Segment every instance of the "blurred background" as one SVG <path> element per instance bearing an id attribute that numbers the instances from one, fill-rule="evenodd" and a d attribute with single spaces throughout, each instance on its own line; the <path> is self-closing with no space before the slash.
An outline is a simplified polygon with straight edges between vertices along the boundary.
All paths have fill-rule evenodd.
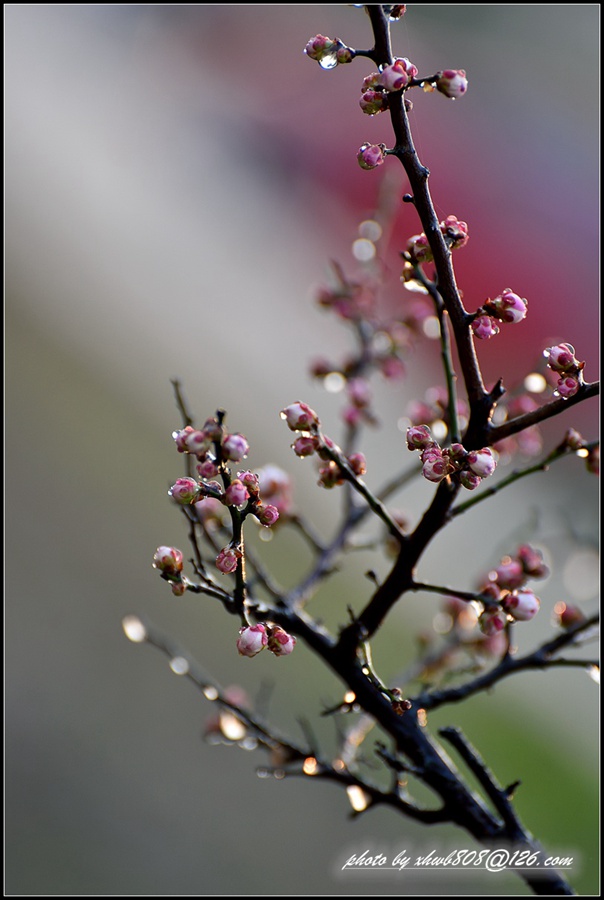
<path id="1" fill-rule="evenodd" d="M 181 425 L 170 381 L 178 377 L 198 421 L 224 407 L 231 427 L 249 437 L 251 469 L 273 462 L 294 475 L 296 504 L 327 538 L 336 526 L 340 497 L 317 487 L 312 462 L 294 459 L 278 410 L 300 398 L 319 411 L 327 433 L 339 437 L 341 398 L 324 392 L 308 373 L 312 357 L 340 358 L 352 347 L 348 331 L 316 307 L 313 292 L 329 278 L 330 259 L 355 272 L 351 247 L 361 221 L 372 215 L 385 176 L 402 195 L 407 186 L 393 159 L 376 172 L 361 171 L 354 157 L 361 143 L 391 141 L 388 118 L 362 116 L 358 89 L 371 64 L 361 60 L 325 73 L 301 52 L 310 37 L 320 32 L 359 48 L 370 46 L 370 26 L 362 10 L 344 6 L 116 5 L 8 5 L 5 10 L 6 88 L 6 892 L 10 894 L 494 894 L 529 893 L 517 877 L 479 873 L 340 874 L 343 859 L 369 848 L 384 853 L 473 845 L 466 837 L 444 827 L 425 829 L 380 809 L 351 822 L 345 793 L 333 785 L 255 777 L 263 754 L 207 745 L 201 737 L 212 707 L 189 682 L 175 677 L 157 651 L 127 642 L 119 623 L 128 612 L 144 615 L 189 649 L 222 684 L 243 684 L 251 696 L 271 685 L 271 714 L 279 728 L 301 741 L 299 716 L 311 718 L 341 698 L 341 686 L 300 646 L 289 660 L 239 658 L 234 649 L 236 623 L 208 599 L 172 596 L 150 565 L 158 544 L 186 547 L 185 528 L 165 491 L 183 469 L 170 434 Z M 560 340 L 573 343 L 590 382 L 598 377 L 599 6 L 595 5 L 424 5 L 412 6 L 393 30 L 394 53 L 411 58 L 423 76 L 447 67 L 467 69 L 470 87 L 462 102 L 414 91 L 411 120 L 419 156 L 430 169 L 436 212 L 468 221 L 471 241 L 454 259 L 468 309 L 510 287 L 530 302 L 527 321 L 477 348 L 488 384 L 502 376 L 509 390 L 542 363 L 541 350 Z M 516 805 L 525 825 L 553 852 L 576 857 L 570 879 L 578 893 L 598 892 L 598 690 L 582 669 L 518 675 L 488 694 L 431 715 L 429 726 L 460 725 L 504 785 L 521 778 Z M 560 599 L 595 611 L 598 586 L 598 497 L 595 478 L 574 458 L 517 485 L 462 517 L 432 544 L 421 566 L 421 579 L 471 590 L 477 577 L 525 539 L 543 549 L 553 575 L 539 587 L 543 612 L 517 635 L 524 651 L 551 635 L 550 612 Z M 371 488 L 409 461 L 398 422 L 410 401 L 440 381 L 437 347 L 428 341 L 410 361 L 404 383 L 376 385 L 376 406 L 383 425 L 364 439 Z M 415 652 L 414 635 L 429 627 L 440 605 L 436 596 L 416 596 L 393 612 L 373 647 L 376 666 L 386 680 L 407 666 Z M 371 595 L 363 571 L 387 572 L 387 558 L 361 552 L 309 608 L 334 628 Z M 412 209 L 402 206 L 381 249 L 391 269 L 383 309 L 396 312 L 409 299 L 401 285 L 399 251 L 419 227 Z M 294 584 L 310 563 L 305 546 L 284 530 L 261 549 L 283 583 Z M 591 399 L 543 428 L 546 449 L 574 425 L 589 439 L 597 437 L 597 402 Z M 395 500 L 414 521 L 432 496 L 425 481 Z M 320 720 L 317 732 L 333 742 L 333 723 Z"/>

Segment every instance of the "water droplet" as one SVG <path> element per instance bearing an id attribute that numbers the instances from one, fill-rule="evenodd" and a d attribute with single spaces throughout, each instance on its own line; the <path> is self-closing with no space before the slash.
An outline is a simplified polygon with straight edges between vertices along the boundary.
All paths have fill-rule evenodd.
<path id="1" fill-rule="evenodd" d="M 181 656 L 177 656 L 172 659 L 169 664 L 171 669 L 175 674 L 180 675 L 186 675 L 189 671 L 189 662 L 185 658 Z"/>
<path id="2" fill-rule="evenodd" d="M 212 685 L 206 685 L 203 689 L 204 696 L 209 700 L 213 701 L 217 699 L 218 695 L 217 689 Z"/>
<path id="3" fill-rule="evenodd" d="M 247 751 L 251 751 L 257 748 L 258 744 L 256 738 L 247 736 L 242 740 L 238 742 L 238 746 L 242 749 Z"/>
<path id="4" fill-rule="evenodd" d="M 271 776 L 271 774 L 270 770 L 264 767 L 258 767 L 256 771 L 257 776 L 260 778 L 267 778 Z"/>
<path id="5" fill-rule="evenodd" d="M 318 766 L 316 758 L 312 757 L 308 757 L 304 760 L 303 767 L 303 771 L 305 775 L 311 776 L 316 774 L 318 770 Z"/>
<path id="6" fill-rule="evenodd" d="M 355 812 L 361 812 L 365 810 L 369 803 L 369 798 L 365 792 L 357 785 L 349 785 L 346 790 L 350 804 Z"/>
<path id="7" fill-rule="evenodd" d="M 326 53 L 319 61 L 319 65 L 324 69 L 328 70 L 336 67 L 338 63 L 336 53 Z"/>
<path id="8" fill-rule="evenodd" d="M 137 616 L 129 615 L 122 620 L 122 627 L 127 638 L 133 642 L 144 642 L 147 638 L 147 631 L 142 621 Z"/>
<path id="9" fill-rule="evenodd" d="M 246 735 L 246 727 L 236 716 L 228 712 L 221 712 L 220 717 L 220 727 L 223 734 L 226 738 L 232 741 L 241 741 Z"/>

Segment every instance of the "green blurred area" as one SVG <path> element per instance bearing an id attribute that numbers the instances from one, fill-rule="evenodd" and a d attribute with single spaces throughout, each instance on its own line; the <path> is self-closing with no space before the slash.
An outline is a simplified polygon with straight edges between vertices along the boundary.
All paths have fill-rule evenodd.
<path id="1" fill-rule="evenodd" d="M 355 225 L 337 200 L 319 229 L 312 218 L 324 189 L 302 178 L 295 188 L 269 167 L 260 171 L 221 151 L 224 145 L 248 146 L 217 106 L 215 127 L 201 116 L 216 104 L 178 111 L 171 80 L 158 83 L 153 49 L 173 76 L 196 93 L 195 69 L 171 30 L 146 21 L 131 30 L 109 15 L 101 28 L 92 7 L 52 7 L 9 20 L 6 362 L 6 890 L 9 895 L 318 894 L 528 894 L 518 877 L 477 873 L 341 873 L 340 866 L 353 852 L 473 846 L 451 827 L 424 828 L 379 808 L 351 821 L 344 791 L 308 778 L 258 779 L 254 770 L 267 761 L 261 752 L 209 745 L 201 736 L 213 707 L 153 649 L 128 643 L 119 624 L 126 613 L 142 614 L 183 644 L 222 685 L 243 684 L 252 697 L 270 692 L 270 712 L 279 728 L 301 741 L 300 717 L 307 717 L 326 744 L 335 746 L 336 724 L 319 713 L 341 699 L 342 685 L 300 645 L 289 659 L 240 659 L 234 645 L 238 622 L 205 597 L 173 598 L 150 565 L 159 544 L 186 545 L 182 519 L 167 501 L 167 488 L 182 469 L 170 433 L 180 425 L 169 379 L 181 376 L 191 406 L 200 421 L 224 405 L 234 430 L 244 432 L 252 444 L 251 468 L 273 461 L 295 475 L 296 501 L 326 537 L 336 525 L 339 497 L 317 487 L 312 464 L 293 459 L 277 410 L 303 395 L 337 431 L 339 400 L 321 393 L 305 374 L 308 358 L 326 349 L 335 356 L 347 347 L 339 329 L 312 309 L 307 297 L 330 255 L 335 223 L 349 236 Z M 459 725 L 503 785 L 521 779 L 515 800 L 521 819 L 549 851 L 578 858 L 569 879 L 578 894 L 597 893 L 599 873 L 598 773 L 599 719 L 596 687 L 582 670 L 518 675 L 486 694 L 429 715 L 428 729 Z M 421 578 L 464 587 L 527 532 L 549 548 L 555 574 L 543 589 L 544 614 L 517 636 L 524 651 L 552 633 L 547 615 L 569 587 L 562 577 L 576 550 L 597 547 L 598 509 L 594 481 L 574 459 L 529 486 L 525 481 L 435 541 L 422 566 Z M 391 615 L 372 647 L 377 670 L 388 681 L 415 659 L 417 633 L 429 627 L 439 604 L 436 597 L 416 596 Z M 388 571 L 384 555 L 360 550 L 308 606 L 334 630 L 370 596 L 366 570 Z M 368 482 L 373 488 L 401 463 L 404 442 L 392 424 L 404 410 L 394 391 L 382 393 L 384 429 L 367 436 Z M 257 546 L 283 584 L 293 583 L 311 562 L 301 538 L 279 530 L 271 543 Z M 302 46 L 317 8 L 291 8 L 291 29 Z M 424 482 L 399 499 L 417 518 L 432 493 Z M 25 72 L 39 32 L 52 48 L 40 71 Z M 480 19 L 463 14 L 483 34 L 508 8 L 480 7 Z M 210 7 L 217 29 L 226 36 L 230 21 L 223 8 Z M 115 97 L 137 98 L 139 90 L 150 104 L 119 107 Z M 592 612 L 596 598 L 588 576 L 581 602 Z M 403 390 L 408 401 L 422 379 L 412 370 Z M 88 75 L 100 63 L 100 86 Z M 202 190 L 198 146 L 204 147 Z"/>

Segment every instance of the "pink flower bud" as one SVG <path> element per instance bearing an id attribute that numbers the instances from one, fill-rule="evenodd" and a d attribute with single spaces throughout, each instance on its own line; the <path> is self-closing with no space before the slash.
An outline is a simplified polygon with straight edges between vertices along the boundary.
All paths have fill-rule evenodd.
<path id="1" fill-rule="evenodd" d="M 187 477 L 183 477 L 176 480 L 168 492 L 176 502 L 183 505 L 187 505 L 199 498 L 200 492 L 200 485 L 193 478 Z"/>
<path id="2" fill-rule="evenodd" d="M 239 462 L 246 457 L 249 451 L 249 445 L 246 439 L 243 435 L 237 433 L 226 435 L 222 443 L 222 448 L 226 459 L 236 462 Z"/>
<path id="3" fill-rule="evenodd" d="M 521 589 L 509 594 L 503 599 L 502 604 L 503 608 L 517 621 L 526 621 L 532 618 L 538 611 L 540 606 L 540 602 L 533 592 L 527 589 Z"/>
<path id="4" fill-rule="evenodd" d="M 268 649 L 276 656 L 283 656 L 291 654 L 296 644 L 296 638 L 286 632 L 281 628 L 277 626 L 273 626 L 269 628 L 268 645 Z"/>
<path id="5" fill-rule="evenodd" d="M 423 463 L 422 474 L 426 479 L 432 482 L 437 483 L 443 480 L 449 473 L 449 462 L 440 447 L 436 446 L 423 450 L 421 458 Z"/>
<path id="6" fill-rule="evenodd" d="M 407 429 L 406 436 L 408 449 L 412 451 L 425 449 L 435 445 L 430 429 L 427 425 L 422 424 L 412 426 Z"/>
<path id="7" fill-rule="evenodd" d="M 460 473 L 459 479 L 461 484 L 465 488 L 469 490 L 473 490 L 477 488 L 480 484 L 482 480 L 481 477 L 470 471 L 465 470 Z"/>
<path id="8" fill-rule="evenodd" d="M 521 321 L 527 316 L 527 300 L 512 292 L 508 287 L 504 291 L 488 304 L 489 308 L 493 310 L 495 315 L 503 322 L 515 324 Z"/>
<path id="9" fill-rule="evenodd" d="M 463 462 L 466 458 L 468 454 L 467 452 L 461 443 L 455 442 L 448 449 L 448 454 L 450 461 L 458 465 Z"/>
<path id="10" fill-rule="evenodd" d="M 567 430 L 564 441 L 567 447 L 572 450 L 577 451 L 581 449 L 585 446 L 585 441 L 581 434 L 573 428 Z"/>
<path id="11" fill-rule="evenodd" d="M 260 488 L 258 475 L 248 470 L 242 472 L 238 472 L 238 477 L 241 482 L 248 490 L 251 496 L 258 496 Z"/>
<path id="12" fill-rule="evenodd" d="M 555 393 L 559 394 L 560 397 L 567 399 L 573 396 L 578 392 L 580 385 L 579 378 L 573 375 L 562 375 L 558 380 Z"/>
<path id="13" fill-rule="evenodd" d="M 350 426 L 353 427 L 357 426 L 361 421 L 363 417 L 362 411 L 357 406 L 347 406 L 342 411 L 342 417 L 345 423 Z"/>
<path id="14" fill-rule="evenodd" d="M 561 373 L 575 370 L 578 365 L 578 361 L 575 356 L 575 351 L 573 346 L 567 343 L 563 343 L 546 349 L 543 354 L 546 358 L 548 366 L 555 372 Z"/>
<path id="15" fill-rule="evenodd" d="M 407 243 L 406 248 L 407 253 L 409 253 L 415 261 L 422 263 L 431 261 L 433 259 L 433 255 L 427 237 L 424 233 L 412 236 Z"/>
<path id="16" fill-rule="evenodd" d="M 439 73 L 436 82 L 436 88 L 447 97 L 452 99 L 456 99 L 462 96 L 466 92 L 468 85 L 468 81 L 465 70 L 455 70 L 447 69 Z"/>
<path id="17" fill-rule="evenodd" d="M 190 426 L 186 426 L 185 428 L 178 431 L 173 432 L 172 436 L 176 443 L 177 450 L 181 453 L 188 452 L 188 449 L 186 445 L 186 438 L 195 430 Z"/>
<path id="18" fill-rule="evenodd" d="M 317 450 L 317 438 L 312 436 L 302 435 L 296 439 L 292 445 L 295 454 L 300 457 L 306 457 L 311 455 Z"/>
<path id="19" fill-rule="evenodd" d="M 236 479 L 235 478 L 226 490 L 224 496 L 226 505 L 240 507 L 249 499 L 249 492 L 240 480 Z"/>
<path id="20" fill-rule="evenodd" d="M 319 476 L 318 485 L 329 489 L 343 483 L 342 473 L 338 465 L 331 460 L 327 465 L 320 468 L 319 471 Z"/>
<path id="21" fill-rule="evenodd" d="M 497 584 L 498 588 L 511 591 L 521 586 L 525 583 L 527 577 L 521 562 L 508 556 L 503 558 L 499 567 L 490 573 L 489 577 Z"/>
<path id="22" fill-rule="evenodd" d="M 352 49 L 343 45 L 337 48 L 336 55 L 336 60 L 337 64 L 346 64 L 351 62 L 354 57 L 354 53 Z"/>
<path id="23" fill-rule="evenodd" d="M 367 470 L 366 461 L 364 454 L 359 452 L 351 454 L 348 458 L 348 462 L 352 470 L 357 476 L 361 476 L 365 474 Z"/>
<path id="24" fill-rule="evenodd" d="M 471 471 L 483 478 L 489 477 L 494 471 L 496 467 L 496 460 L 492 451 L 490 448 L 483 448 L 483 449 L 469 452 L 467 458 L 467 464 Z"/>
<path id="25" fill-rule="evenodd" d="M 384 162 L 385 156 L 385 148 L 383 144 L 375 145 L 365 143 L 360 148 L 357 154 L 357 161 L 362 169 L 369 170 L 376 168 Z"/>
<path id="26" fill-rule="evenodd" d="M 226 547 L 221 550 L 216 559 L 216 566 L 222 573 L 226 574 L 234 572 L 236 570 L 238 561 L 242 556 L 242 552 L 230 547 Z"/>
<path id="27" fill-rule="evenodd" d="M 483 340 L 487 340 L 499 333 L 500 330 L 495 319 L 493 317 L 486 315 L 481 315 L 472 321 L 471 326 L 474 336 L 478 339 Z"/>
<path id="28" fill-rule="evenodd" d="M 211 441 L 217 442 L 221 440 L 222 436 L 222 427 L 216 418 L 213 417 L 206 420 L 202 429 Z"/>
<path id="29" fill-rule="evenodd" d="M 565 604 L 563 601 L 555 605 L 554 610 L 556 614 L 559 626 L 566 630 L 584 622 L 586 618 L 583 612 L 577 606 Z"/>
<path id="30" fill-rule="evenodd" d="M 239 632 L 239 637 L 237 640 L 237 648 L 240 655 L 251 658 L 258 654 L 267 646 L 268 638 L 265 625 L 260 624 L 241 628 Z"/>
<path id="31" fill-rule="evenodd" d="M 518 549 L 516 555 L 525 573 L 532 578 L 546 578 L 549 574 L 549 569 L 544 563 L 542 553 L 528 545 L 521 545 Z"/>
<path id="32" fill-rule="evenodd" d="M 406 58 L 397 58 L 392 65 L 383 67 L 380 77 L 380 85 L 387 91 L 397 91 L 402 89 L 407 86 L 410 80 L 419 74 L 417 68 Z"/>
<path id="33" fill-rule="evenodd" d="M 365 77 L 362 84 L 361 93 L 370 90 L 374 91 L 379 88 L 380 82 L 381 72 L 373 72 Z"/>
<path id="34" fill-rule="evenodd" d="M 283 409 L 280 414 L 282 418 L 286 421 L 289 428 L 294 431 L 310 431 L 319 426 L 320 422 L 316 413 L 305 403 L 299 401 Z"/>
<path id="35" fill-rule="evenodd" d="M 187 582 L 180 580 L 182 581 L 175 581 L 171 582 L 171 589 L 174 596 L 183 596 L 187 589 Z"/>
<path id="36" fill-rule="evenodd" d="M 479 626 L 481 630 L 485 635 L 490 636 L 494 635 L 504 630 L 507 622 L 507 617 L 503 611 L 498 609 L 485 609 L 479 618 Z"/>
<path id="37" fill-rule="evenodd" d="M 389 104 L 387 95 L 381 91 L 371 90 L 367 90 L 362 93 L 359 104 L 363 113 L 370 116 L 376 115 L 386 110 Z"/>
<path id="38" fill-rule="evenodd" d="M 275 505 L 258 505 L 256 508 L 254 513 L 263 526 L 270 527 L 278 521 L 279 517 L 279 511 Z"/>
<path id="39" fill-rule="evenodd" d="M 443 221 L 439 223 L 441 231 L 452 249 L 456 249 L 465 245 L 469 239 L 468 226 L 466 222 L 458 220 L 456 216 L 450 215 Z"/>
<path id="40" fill-rule="evenodd" d="M 202 478 L 209 479 L 214 478 L 218 473 L 219 469 L 214 460 L 208 459 L 196 466 L 197 471 Z"/>
<path id="41" fill-rule="evenodd" d="M 327 55 L 335 52 L 336 45 L 336 41 L 322 35 L 317 35 L 308 41 L 304 51 L 308 57 L 319 62 Z"/>
<path id="42" fill-rule="evenodd" d="M 183 567 L 183 553 L 175 547 L 161 546 L 156 549 L 153 559 L 153 564 L 155 568 L 164 573 L 170 575 L 175 575 L 181 572 Z"/>
<path id="43" fill-rule="evenodd" d="M 194 430 L 187 434 L 184 442 L 187 452 L 191 453 L 195 455 L 202 456 L 210 449 L 211 442 L 207 435 L 204 431 Z"/>

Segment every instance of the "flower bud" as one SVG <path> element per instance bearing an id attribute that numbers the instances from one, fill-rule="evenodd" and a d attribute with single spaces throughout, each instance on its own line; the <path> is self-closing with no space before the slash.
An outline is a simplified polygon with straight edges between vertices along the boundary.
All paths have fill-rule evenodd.
<path id="1" fill-rule="evenodd" d="M 210 448 L 211 442 L 207 435 L 204 431 L 197 430 L 193 430 L 188 433 L 184 440 L 184 444 L 187 452 L 202 457 Z"/>
<path id="2" fill-rule="evenodd" d="M 588 471 L 593 474 L 598 475 L 600 474 L 600 449 L 599 445 L 597 445 L 588 451 L 588 455 L 586 459 L 586 466 Z"/>
<path id="3" fill-rule="evenodd" d="M 485 609 L 480 616 L 478 621 L 480 629 L 485 635 L 490 636 L 494 635 L 504 630 L 507 622 L 507 616 L 501 609 Z"/>
<path id="4" fill-rule="evenodd" d="M 331 460 L 327 465 L 320 468 L 318 484 L 323 487 L 330 488 L 343 483 L 342 473 L 338 465 Z"/>
<path id="5" fill-rule="evenodd" d="M 578 366 L 578 361 L 575 356 L 575 351 L 573 346 L 567 343 L 561 343 L 561 344 L 548 348 L 542 353 L 546 358 L 548 366 L 555 372 L 561 373 L 574 371 Z"/>
<path id="6" fill-rule="evenodd" d="M 210 459 L 206 459 L 195 467 L 200 476 L 205 479 L 213 479 L 218 473 L 219 469 L 214 460 Z"/>
<path id="7" fill-rule="evenodd" d="M 311 455 L 316 451 L 318 443 L 317 438 L 313 436 L 301 435 L 296 439 L 292 445 L 295 454 L 300 457 L 306 457 Z"/>
<path id="8" fill-rule="evenodd" d="M 528 545 L 521 545 L 518 549 L 516 555 L 526 575 L 532 578 L 546 578 L 549 574 L 549 569 L 544 563 L 542 553 Z"/>
<path id="9" fill-rule="evenodd" d="M 175 575 L 181 572 L 183 567 L 183 553 L 175 547 L 161 546 L 156 549 L 153 559 L 153 564 L 156 569 L 168 575 Z"/>
<path id="10" fill-rule="evenodd" d="M 296 644 L 296 638 L 286 632 L 281 628 L 277 626 L 273 626 L 269 628 L 268 643 L 268 649 L 276 656 L 283 656 L 291 654 Z"/>
<path id="11" fill-rule="evenodd" d="M 418 75 L 418 69 L 406 58 L 398 58 L 391 65 L 385 66 L 382 70 L 380 77 L 380 84 L 387 92 L 397 91 L 406 87 L 411 79 Z"/>
<path id="12" fill-rule="evenodd" d="M 491 448 L 484 448 L 477 451 L 469 451 L 467 458 L 467 464 L 471 471 L 483 478 L 489 477 L 494 471 L 496 467 L 496 460 Z"/>
<path id="13" fill-rule="evenodd" d="M 426 479 L 432 482 L 437 483 L 443 480 L 449 473 L 449 463 L 440 447 L 434 446 L 423 451 L 421 458 L 423 463 L 422 474 Z"/>
<path id="14" fill-rule="evenodd" d="M 540 606 L 540 602 L 533 592 L 527 589 L 521 589 L 507 595 L 502 601 L 502 606 L 515 620 L 522 621 L 526 621 L 532 618 L 538 611 Z"/>
<path id="15" fill-rule="evenodd" d="M 467 470 L 465 470 L 460 473 L 459 478 L 461 485 L 465 488 L 469 490 L 473 490 L 477 488 L 480 484 L 482 480 L 479 476 L 472 472 Z"/>
<path id="16" fill-rule="evenodd" d="M 577 606 L 564 604 L 564 601 L 556 604 L 554 610 L 556 614 L 559 626 L 564 629 L 568 629 L 580 624 L 586 620 L 584 613 Z"/>
<path id="17" fill-rule="evenodd" d="M 515 324 L 521 321 L 526 317 L 527 311 L 527 301 L 511 291 L 511 289 L 507 288 L 487 305 L 493 310 L 495 315 L 503 322 Z"/>
<path id="18" fill-rule="evenodd" d="M 249 451 L 249 445 L 246 439 L 243 435 L 237 433 L 226 435 L 222 442 L 223 453 L 226 459 L 236 462 L 239 462 L 246 457 Z"/>
<path id="19" fill-rule="evenodd" d="M 211 417 L 204 422 L 203 430 L 211 441 L 217 442 L 221 440 L 222 436 L 222 427 L 216 418 Z"/>
<path id="20" fill-rule="evenodd" d="M 481 315 L 472 321 L 471 326 L 474 335 L 477 339 L 484 340 L 489 339 L 499 333 L 500 330 L 495 319 L 493 317 L 486 315 Z"/>
<path id="21" fill-rule="evenodd" d="M 178 452 L 183 453 L 188 451 L 186 444 L 186 438 L 195 430 L 190 426 L 186 426 L 185 428 L 178 431 L 173 432 L 172 436 L 175 441 Z"/>
<path id="22" fill-rule="evenodd" d="M 240 655 L 252 658 L 260 652 L 267 646 L 268 638 L 266 631 L 266 627 L 262 624 L 255 625 L 241 628 L 239 632 L 239 637 L 236 642 L 238 651 Z"/>
<path id="23" fill-rule="evenodd" d="M 436 88 L 447 97 L 452 99 L 456 99 L 462 96 L 466 92 L 468 85 L 468 81 L 466 73 L 463 69 L 459 70 L 446 69 L 439 73 L 436 82 Z"/>
<path id="24" fill-rule="evenodd" d="M 187 589 L 187 585 L 186 581 L 181 580 L 171 582 L 171 589 L 174 596 L 183 596 Z"/>
<path id="25" fill-rule="evenodd" d="M 406 436 L 408 449 L 412 451 L 417 450 L 423 450 L 435 445 L 430 429 L 427 425 L 422 424 L 412 426 L 407 429 Z"/>
<path id="26" fill-rule="evenodd" d="M 565 445 L 570 449 L 576 451 L 581 450 L 585 445 L 585 441 L 581 434 L 573 428 L 567 430 L 564 441 Z"/>
<path id="27" fill-rule="evenodd" d="M 241 482 L 248 490 L 251 496 L 257 496 L 259 493 L 259 479 L 258 475 L 248 470 L 249 471 L 238 472 L 238 478 Z"/>
<path id="28" fill-rule="evenodd" d="M 275 505 L 258 505 L 255 510 L 254 513 L 263 526 L 270 527 L 276 523 L 279 518 L 279 511 Z"/>
<path id="29" fill-rule="evenodd" d="M 389 103 L 387 94 L 381 91 L 371 90 L 367 90 L 362 93 L 359 104 L 363 113 L 370 116 L 376 115 L 384 111 L 388 108 Z"/>
<path id="30" fill-rule="evenodd" d="M 288 514 L 292 506 L 292 484 L 290 476 L 284 471 L 271 463 L 258 470 L 258 476 L 261 493 L 264 501 L 269 501 L 277 507 L 281 516 Z"/>
<path id="31" fill-rule="evenodd" d="M 336 41 L 322 35 L 317 35 L 309 40 L 304 50 L 306 54 L 310 58 L 319 62 L 327 55 L 334 53 L 336 46 Z"/>
<path id="32" fill-rule="evenodd" d="M 286 421 L 289 428 L 294 431 L 309 431 L 319 426 L 320 422 L 316 413 L 305 403 L 299 401 L 283 409 L 280 414 L 282 418 Z"/>
<path id="33" fill-rule="evenodd" d="M 579 378 L 573 375 L 562 375 L 557 382 L 556 392 L 562 398 L 567 399 L 573 396 L 578 392 L 580 385 Z"/>
<path id="34" fill-rule="evenodd" d="M 376 168 L 384 162 L 385 156 L 385 148 L 383 144 L 375 145 L 366 143 L 362 145 L 357 154 L 357 161 L 362 169 L 369 170 Z"/>
<path id="35" fill-rule="evenodd" d="M 350 48 L 343 45 L 339 46 L 336 52 L 336 60 L 337 64 L 345 64 L 349 63 L 353 60 L 354 56 L 354 51 Z"/>
<path id="36" fill-rule="evenodd" d="M 360 476 L 364 475 L 367 471 L 366 460 L 364 454 L 357 452 L 352 454 L 348 458 L 348 462 L 355 475 Z"/>
<path id="37" fill-rule="evenodd" d="M 521 561 L 508 556 L 503 558 L 500 564 L 489 576 L 493 582 L 496 582 L 498 588 L 511 591 L 520 587 L 525 583 L 527 577 Z"/>
<path id="38" fill-rule="evenodd" d="M 224 498 L 226 505 L 240 507 L 249 499 L 249 494 L 247 489 L 239 479 L 234 479 L 225 491 Z"/>
<path id="39" fill-rule="evenodd" d="M 201 492 L 199 483 L 190 477 L 183 477 L 176 480 L 168 492 L 176 502 L 183 505 L 187 505 L 199 498 Z"/>
<path id="40" fill-rule="evenodd" d="M 407 243 L 406 248 L 407 253 L 409 253 L 415 261 L 422 263 L 431 261 L 433 259 L 433 255 L 427 237 L 424 233 L 420 233 L 420 234 L 412 236 Z"/>
<path id="41" fill-rule="evenodd" d="M 447 239 L 451 249 L 457 249 L 465 245 L 469 239 L 468 226 L 466 222 L 458 220 L 456 216 L 452 215 L 439 223 L 442 234 Z"/>
<path id="42" fill-rule="evenodd" d="M 222 573 L 227 574 L 234 572 L 236 570 L 238 561 L 242 555 L 241 551 L 236 550 L 231 547 L 226 547 L 221 550 L 216 559 L 216 566 Z"/>

